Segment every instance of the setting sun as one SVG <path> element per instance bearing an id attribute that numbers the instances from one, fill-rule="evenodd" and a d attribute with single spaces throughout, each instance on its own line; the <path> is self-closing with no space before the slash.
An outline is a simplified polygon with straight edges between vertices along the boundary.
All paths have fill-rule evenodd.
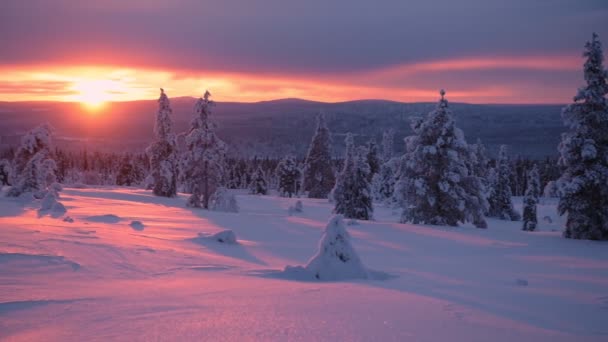
<path id="1" fill-rule="evenodd" d="M 115 82 L 106 80 L 84 80 L 82 81 L 78 81 L 74 83 L 73 90 L 77 93 L 74 97 L 75 100 L 83 104 L 87 109 L 94 110 L 101 108 L 106 102 L 111 100 L 112 94 L 115 90 L 116 86 Z"/>

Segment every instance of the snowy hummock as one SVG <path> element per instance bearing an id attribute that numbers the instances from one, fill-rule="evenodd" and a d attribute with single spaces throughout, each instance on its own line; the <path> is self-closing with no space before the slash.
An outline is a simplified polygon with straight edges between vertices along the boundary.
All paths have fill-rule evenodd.
<path id="1" fill-rule="evenodd" d="M 488 218 L 488 229 L 479 230 L 468 224 L 452 228 L 398 223 L 400 212 L 378 205 L 374 212 L 375 221 L 359 221 L 359 225 L 347 227 L 351 245 L 369 270 L 378 269 L 392 275 L 383 281 L 377 281 L 372 271 L 369 278 L 336 282 L 269 276 L 288 265 L 303 264 L 312 256 L 334 207 L 324 199 L 300 198 L 306 210 L 296 216 L 288 216 L 287 209 L 295 199 L 274 196 L 236 195 L 241 210 L 235 214 L 185 208 L 188 195 L 180 194 L 173 198 L 159 197 L 148 191 L 129 188 L 91 188 L 83 189 L 66 188 L 60 193 L 73 223 L 38 214 L 39 202 L 22 202 L 20 198 L 0 197 L 0 340 L 40 341 L 241 340 L 444 341 L 508 341 L 529 342 L 605 341 L 608 334 L 608 246 L 605 242 L 579 241 L 560 237 L 566 219 L 556 214 L 557 199 L 543 198 L 538 203 L 538 217 L 552 217 L 552 223 L 540 219 L 534 233 L 521 231 L 521 223 Z M 227 245 L 213 241 L 192 243 L 198 232 L 215 233 L 229 229 L 239 236 L 239 245 Z M 111 225 L 86 218 L 114 214 L 120 223 Z M 145 223 L 145 231 L 133 231 L 127 224 L 137 219 Z M 515 208 L 521 210 L 522 198 L 513 198 Z"/>
<path id="2" fill-rule="evenodd" d="M 322 280 L 341 280 L 362 278 L 363 279 L 368 278 L 369 274 L 352 245 L 350 240 L 350 236 L 346 230 L 342 215 L 335 215 L 329 220 L 319 244 L 318 251 L 309 261 L 306 266 L 302 267 L 287 266 L 285 270 L 285 274 L 309 275 L 315 279 Z"/>
<path id="3" fill-rule="evenodd" d="M 214 234 L 198 233 L 199 237 L 197 238 L 212 241 L 216 241 L 221 243 L 230 244 L 238 244 L 236 234 L 231 230 L 223 230 L 219 232 Z"/>

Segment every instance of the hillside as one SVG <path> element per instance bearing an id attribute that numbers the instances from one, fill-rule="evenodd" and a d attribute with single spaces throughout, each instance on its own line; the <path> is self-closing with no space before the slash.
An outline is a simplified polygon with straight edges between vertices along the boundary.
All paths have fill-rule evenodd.
<path id="1" fill-rule="evenodd" d="M 326 103 L 293 99 L 251 103 L 218 103 L 214 110 L 214 118 L 219 125 L 219 134 L 233 147 L 232 151 L 244 155 L 282 155 L 288 153 L 305 154 L 315 123 L 315 115 L 321 110 L 325 112 L 329 126 L 333 134 L 336 156 L 341 153 L 343 135 L 347 132 L 353 132 L 357 143 L 363 143 L 373 136 L 379 140 L 383 131 L 391 128 L 396 131 L 395 150 L 402 151 L 402 138 L 410 133 L 408 118 L 425 114 L 434 108 L 435 103 L 403 103 L 379 100 L 366 100 L 335 103 Z M 56 126 L 59 145 L 74 148 L 83 148 L 83 143 L 91 149 L 127 150 L 142 151 L 151 139 L 153 120 L 156 109 L 156 100 L 112 103 L 97 113 L 88 113 L 79 104 L 54 102 L 0 102 L 0 141 L 5 145 L 18 143 L 18 136 L 35 125 L 47 121 Z M 481 138 L 493 154 L 500 144 L 512 145 L 513 153 L 531 157 L 555 156 L 560 134 L 565 130 L 560 117 L 561 105 L 484 105 L 452 103 L 451 107 L 458 125 L 463 129 L 469 143 Z M 172 103 L 176 132 L 187 130 L 195 99 L 191 98 L 173 98 Z"/>

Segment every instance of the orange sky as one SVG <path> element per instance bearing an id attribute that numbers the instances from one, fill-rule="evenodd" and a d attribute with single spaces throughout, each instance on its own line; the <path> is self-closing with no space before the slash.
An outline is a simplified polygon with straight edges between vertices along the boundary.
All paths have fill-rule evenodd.
<path id="1" fill-rule="evenodd" d="M 331 102 L 361 99 L 384 99 L 408 102 L 435 101 L 438 88 L 446 88 L 452 101 L 476 103 L 565 103 L 569 101 L 579 83 L 578 78 L 582 68 L 582 59 L 576 56 L 546 56 L 500 57 L 476 57 L 397 65 L 363 71 L 306 75 L 302 74 L 290 75 L 286 74 L 211 72 L 180 70 L 164 70 L 147 67 L 123 67 L 108 65 L 90 66 L 36 65 L 20 65 L 6 66 L 0 69 L 0 98 L 6 101 L 68 101 L 96 103 L 150 99 L 158 97 L 158 88 L 163 87 L 170 96 L 199 96 L 208 88 L 217 101 L 229 101 L 250 102 L 292 97 Z M 574 81 L 566 86 L 554 85 L 549 89 L 542 86 L 547 82 L 541 75 L 550 76 L 555 73 L 571 75 Z M 495 80 L 491 83 L 478 83 L 475 78 L 485 74 Z M 512 73 L 535 75 L 530 79 L 521 77 L 514 79 L 507 77 Z"/>

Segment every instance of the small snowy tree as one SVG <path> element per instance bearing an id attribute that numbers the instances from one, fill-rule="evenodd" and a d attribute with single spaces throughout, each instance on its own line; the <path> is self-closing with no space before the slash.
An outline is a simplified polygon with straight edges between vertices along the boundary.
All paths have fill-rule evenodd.
<path id="1" fill-rule="evenodd" d="M 520 214 L 514 209 L 512 201 L 512 195 L 510 178 L 511 174 L 510 162 L 507 153 L 507 145 L 501 145 L 493 179 L 493 183 L 491 185 L 490 195 L 488 199 L 489 205 L 488 216 L 492 217 L 496 217 L 502 220 L 506 220 L 517 221 L 521 219 Z"/>
<path id="2" fill-rule="evenodd" d="M 335 203 L 334 213 L 341 214 L 348 218 L 367 220 L 371 219 L 373 211 L 371 194 L 369 182 L 367 180 L 367 175 L 369 172 L 369 166 L 366 159 L 365 150 L 361 151 L 356 151 L 352 134 L 348 133 L 345 140 L 346 146 L 346 150 L 343 169 L 337 177 L 336 184 L 332 192 L 332 196 Z"/>
<path id="3" fill-rule="evenodd" d="M 539 201 L 540 195 L 540 180 L 537 166 L 534 165 L 533 169 L 528 173 L 526 191 L 523 200 L 523 230 L 530 231 L 535 231 L 537 224 L 537 205 Z"/>
<path id="4" fill-rule="evenodd" d="M 372 192 L 375 199 L 386 204 L 390 204 L 392 200 L 396 182 L 397 181 L 395 175 L 396 164 L 398 163 L 398 159 L 394 158 L 386 162 L 381 165 L 379 173 L 373 176 L 372 181 Z"/>
<path id="5" fill-rule="evenodd" d="M 393 129 L 389 129 L 383 133 L 382 144 L 382 159 L 384 163 L 385 163 L 392 159 L 393 157 L 394 134 L 394 133 Z"/>
<path id="6" fill-rule="evenodd" d="M 369 171 L 367 179 L 368 179 L 368 182 L 371 182 L 374 175 L 378 174 L 382 163 L 378 155 L 378 148 L 376 143 L 373 137 L 368 143 L 366 149 L 366 161 L 369 167 Z"/>
<path id="7" fill-rule="evenodd" d="M 218 187 L 214 194 L 211 196 L 210 203 L 210 210 L 216 211 L 227 212 L 233 212 L 235 213 L 239 211 L 238 203 L 237 203 L 235 195 L 231 193 L 224 187 Z"/>
<path id="8" fill-rule="evenodd" d="M 313 275 L 314 278 L 321 280 L 335 280 L 357 278 L 369 278 L 368 272 L 351 244 L 350 237 L 344 225 L 342 215 L 335 215 L 329 221 L 319 244 L 319 249 L 316 255 L 312 257 L 304 268 Z"/>
<path id="9" fill-rule="evenodd" d="M 30 131 L 22 138 L 21 145 L 16 153 L 13 167 L 15 178 L 13 186 L 9 191 L 7 195 L 15 197 L 27 192 L 37 193 L 43 191 L 50 185 L 56 181 L 55 173 L 56 165 L 54 161 L 51 157 L 52 133 L 51 125 L 43 124 Z M 40 194 L 39 198 L 44 197 L 44 194 Z"/>
<path id="10" fill-rule="evenodd" d="M 189 133 L 186 137 L 186 151 L 182 159 L 180 176 L 185 191 L 192 194 L 188 200 L 187 205 L 191 207 L 203 208 L 208 209 L 210 197 L 215 191 L 220 184 L 223 177 L 225 162 L 226 145 L 215 133 L 215 125 L 210 122 L 211 107 L 214 103 L 210 99 L 211 94 L 207 91 L 195 104 L 194 115 Z"/>
<path id="11" fill-rule="evenodd" d="M 250 194 L 265 195 L 268 193 L 267 184 L 263 170 L 258 166 L 257 170 L 253 173 L 252 180 L 249 186 L 249 190 Z"/>
<path id="12" fill-rule="evenodd" d="M 456 127 L 443 90 L 440 91 L 441 98 L 435 110 L 431 112 L 423 119 L 415 119 L 412 123 L 414 135 L 405 138 L 406 148 L 399 183 L 401 198 L 405 200 L 401 222 L 456 226 L 460 222 L 471 222 L 480 228 L 488 227 L 482 215 L 487 204 L 483 191 L 480 179 L 473 173 L 470 150 L 460 129 Z"/>
<path id="13" fill-rule="evenodd" d="M 293 156 L 287 156 L 281 160 L 277 166 L 275 173 L 278 180 L 278 186 L 279 194 L 282 196 L 291 198 L 292 196 L 297 194 L 300 186 L 301 173 Z"/>
<path id="14" fill-rule="evenodd" d="M 161 87 L 161 94 L 158 100 L 159 105 L 154 128 L 154 132 L 156 136 L 156 140 L 150 145 L 146 151 L 149 158 L 151 174 L 153 181 L 153 191 L 156 196 L 171 197 L 177 195 L 177 150 L 175 137 L 171 132 L 172 125 L 170 116 L 172 113 L 169 100 L 163 89 Z"/>
<path id="15" fill-rule="evenodd" d="M 567 214 L 566 226 L 564 237 L 577 239 L 608 240 L 608 102 L 606 98 L 608 91 L 608 72 L 604 69 L 602 48 L 598 36 L 594 33 L 591 41 L 586 43 L 584 55 L 587 59 L 584 65 L 584 76 L 587 84 L 580 89 L 574 99 L 574 103 L 568 106 L 563 110 L 562 115 L 564 122 L 570 129 L 567 133 L 563 133 L 559 149 L 561 156 L 559 162 L 565 169 L 558 182 L 560 189 L 560 197 L 558 208 L 560 215 Z"/>
<path id="16" fill-rule="evenodd" d="M 335 178 L 332 166 L 332 162 L 330 150 L 331 142 L 331 138 L 329 130 L 326 125 L 324 115 L 320 113 L 317 119 L 317 128 L 310 145 L 306 159 L 304 168 L 303 183 L 304 190 L 309 192 L 308 197 L 313 198 L 327 198 L 335 183 Z"/>

